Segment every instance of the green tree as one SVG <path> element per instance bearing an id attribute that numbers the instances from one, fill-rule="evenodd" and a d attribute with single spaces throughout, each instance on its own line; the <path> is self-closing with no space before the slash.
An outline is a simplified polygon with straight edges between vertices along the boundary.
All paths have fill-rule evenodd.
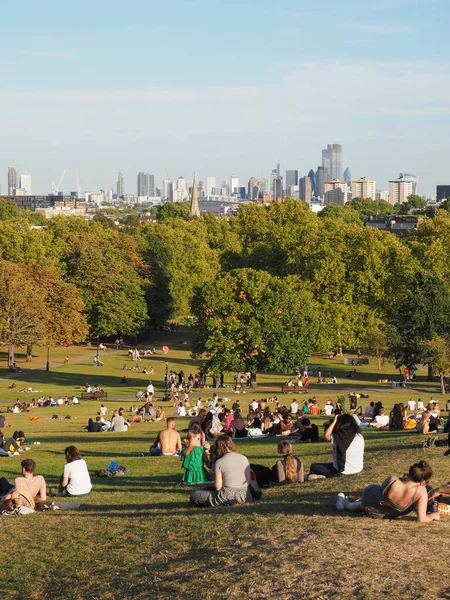
<path id="1" fill-rule="evenodd" d="M 151 317 L 153 324 L 159 324 L 170 318 L 175 317 L 187 316 L 190 312 L 190 304 L 196 287 L 208 281 L 213 281 L 220 270 L 219 251 L 211 248 L 208 244 L 208 233 L 204 222 L 200 219 L 191 220 L 188 225 L 182 218 L 174 218 L 161 223 L 147 223 L 142 227 L 141 234 L 146 246 L 144 253 L 144 258 L 149 270 L 149 276 L 151 283 L 147 295 Z"/>
<path id="2" fill-rule="evenodd" d="M 378 370 L 381 370 L 381 366 L 382 360 L 388 356 L 389 350 L 389 341 L 386 332 L 376 327 L 372 327 L 366 330 L 364 343 L 363 346 L 364 350 L 369 356 L 373 357 L 377 360 Z"/>
<path id="3" fill-rule="evenodd" d="M 393 213 L 393 208 L 391 204 L 384 200 L 374 200 L 370 198 L 358 198 L 353 198 L 353 199 L 345 205 L 345 209 L 352 209 L 358 212 L 362 221 L 365 222 L 371 218 L 377 216 L 381 217 Z"/>
<path id="4" fill-rule="evenodd" d="M 189 203 L 177 202 L 166 202 L 164 205 L 157 207 L 157 216 L 156 214 L 157 221 L 163 222 L 172 219 L 176 218 L 180 218 L 187 221 L 189 219 L 190 207 Z"/>
<path id="5" fill-rule="evenodd" d="M 446 392 L 445 387 L 445 377 L 450 374 L 450 339 L 448 335 L 443 336 L 438 336 L 428 341 L 425 348 L 425 357 L 428 363 L 432 366 L 433 370 L 439 374 L 440 380 L 441 392 L 444 396 Z"/>
<path id="6" fill-rule="evenodd" d="M 196 318 L 194 348 L 194 356 L 207 355 L 206 367 L 214 372 L 246 369 L 252 371 L 267 369 L 289 372 L 305 363 L 313 351 L 317 329 L 316 308 L 311 294 L 303 289 L 298 279 L 291 277 L 283 279 L 272 276 L 266 272 L 249 269 L 238 269 L 218 277 L 215 282 L 207 282 L 197 290 L 192 306 L 193 313 Z"/>
<path id="7" fill-rule="evenodd" d="M 395 319 L 396 333 L 393 344 L 393 354 L 396 360 L 396 366 L 405 365 L 410 368 L 418 364 L 426 362 L 426 348 L 429 341 L 440 335 L 450 333 L 450 295 L 448 287 L 438 276 L 422 271 L 417 271 L 410 279 L 405 300 L 401 304 Z M 431 369 L 428 376 L 431 380 Z"/>
<path id="8" fill-rule="evenodd" d="M 348 223 L 354 223 L 361 224 L 363 220 L 359 211 L 356 210 L 352 207 L 347 205 L 343 206 L 335 203 L 330 203 L 318 213 L 319 218 L 324 218 L 335 219 L 339 218 Z"/>

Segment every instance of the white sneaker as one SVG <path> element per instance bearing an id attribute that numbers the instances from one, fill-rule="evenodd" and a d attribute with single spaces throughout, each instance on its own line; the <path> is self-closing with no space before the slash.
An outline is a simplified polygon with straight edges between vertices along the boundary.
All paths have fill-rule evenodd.
<path id="1" fill-rule="evenodd" d="M 12 454 L 15 456 L 18 456 L 19 454 L 20 453 L 16 451 Z"/>
<path id="2" fill-rule="evenodd" d="M 347 501 L 347 497 L 342 492 L 338 494 L 336 500 L 336 506 L 337 510 L 342 511 L 345 509 L 345 502 Z"/>
<path id="3" fill-rule="evenodd" d="M 315 474 L 310 474 L 307 476 L 307 480 L 310 481 L 324 479 L 326 479 L 327 478 L 323 475 Z"/>

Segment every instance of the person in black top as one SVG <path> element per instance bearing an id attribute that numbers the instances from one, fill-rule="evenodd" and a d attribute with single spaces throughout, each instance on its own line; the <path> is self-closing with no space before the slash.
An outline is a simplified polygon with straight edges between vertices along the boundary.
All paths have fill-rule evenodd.
<path id="1" fill-rule="evenodd" d="M 101 422 L 101 418 L 98 416 L 97 415 L 95 422 L 92 422 L 88 431 L 93 432 L 98 432 L 102 431 L 103 423 Z"/>
<path id="2" fill-rule="evenodd" d="M 319 441 L 319 435 L 318 428 L 316 424 L 312 424 L 308 418 L 303 418 L 301 422 L 304 428 L 304 431 L 301 436 L 299 441 L 311 443 L 315 443 Z"/>

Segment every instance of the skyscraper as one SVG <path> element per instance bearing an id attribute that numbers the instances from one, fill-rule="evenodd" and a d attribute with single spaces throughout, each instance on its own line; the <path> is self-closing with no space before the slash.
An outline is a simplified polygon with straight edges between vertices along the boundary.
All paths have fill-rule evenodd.
<path id="1" fill-rule="evenodd" d="M 437 185 L 436 188 L 436 198 L 437 202 L 440 202 L 450 197 L 450 185 Z"/>
<path id="2" fill-rule="evenodd" d="M 310 179 L 311 184 L 312 194 L 313 196 L 316 195 L 315 188 L 315 173 L 313 169 L 311 169 L 308 174 L 308 178 Z"/>
<path id="3" fill-rule="evenodd" d="M 23 195 L 31 195 L 32 192 L 31 175 L 27 173 L 25 173 L 20 176 L 20 187 L 23 191 Z"/>
<path id="4" fill-rule="evenodd" d="M 343 177 L 345 182 L 351 183 L 352 179 L 351 176 L 351 172 L 349 167 L 347 167 L 344 172 Z"/>
<path id="5" fill-rule="evenodd" d="M 147 173 L 139 172 L 137 178 L 137 192 L 138 197 L 141 196 L 146 196 L 155 197 L 155 190 L 154 175 Z"/>
<path id="6" fill-rule="evenodd" d="M 121 172 L 118 173 L 118 178 L 116 186 L 117 197 L 123 197 L 124 195 L 124 188 L 123 177 Z"/>
<path id="7" fill-rule="evenodd" d="M 335 179 L 342 180 L 343 176 L 342 167 L 342 144 L 328 144 L 326 149 L 322 149 L 322 166 L 328 171 L 328 176 L 331 180 Z"/>
<path id="8" fill-rule="evenodd" d="M 343 206 L 348 200 L 349 184 L 346 182 L 337 180 L 333 180 L 324 182 L 324 204 L 327 205 L 331 203 L 339 204 Z"/>
<path id="9" fill-rule="evenodd" d="M 8 195 L 14 195 L 14 190 L 18 188 L 18 171 L 16 167 L 8 167 Z"/>
<path id="10" fill-rule="evenodd" d="M 412 190 L 411 194 L 416 195 L 418 190 L 419 177 L 416 175 L 409 173 L 402 173 L 399 175 L 399 179 L 400 178 L 411 181 L 412 183 Z"/>
<path id="11" fill-rule="evenodd" d="M 212 195 L 212 191 L 216 186 L 216 178 L 211 176 L 210 176 L 206 178 L 206 188 L 205 192 L 207 197 L 211 196 Z"/>
<path id="12" fill-rule="evenodd" d="M 238 194 L 239 190 L 239 178 L 235 175 L 230 176 L 229 193 L 230 195 L 237 194 Z"/>
<path id="13" fill-rule="evenodd" d="M 316 172 L 315 177 L 315 195 L 322 198 L 324 195 L 324 182 L 329 180 L 329 175 L 328 170 L 324 167 L 319 166 Z"/>
<path id="14" fill-rule="evenodd" d="M 299 179 L 299 199 L 303 200 L 309 204 L 311 203 L 312 195 L 313 197 L 313 192 L 311 184 L 311 179 L 308 175 Z"/>
<path id="15" fill-rule="evenodd" d="M 357 180 L 352 180 L 352 192 L 353 198 L 369 198 L 373 200 L 377 199 L 376 198 L 376 180 L 369 180 L 364 177 Z"/>
<path id="16" fill-rule="evenodd" d="M 389 181 L 389 203 L 393 205 L 397 203 L 402 203 L 406 202 L 408 197 L 413 193 L 413 181 L 408 179 L 404 179 L 400 173 L 399 179 L 395 180 Z"/>
<path id="17" fill-rule="evenodd" d="M 298 170 L 287 170 L 286 172 L 286 176 L 285 183 L 287 189 L 291 186 L 297 186 L 299 183 L 298 174 Z"/>

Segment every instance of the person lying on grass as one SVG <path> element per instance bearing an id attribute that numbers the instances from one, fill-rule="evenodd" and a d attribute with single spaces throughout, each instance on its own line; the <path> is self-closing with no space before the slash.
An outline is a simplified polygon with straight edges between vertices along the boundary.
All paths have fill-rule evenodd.
<path id="1" fill-rule="evenodd" d="M 370 516 L 378 518 L 396 518 L 408 514 L 416 509 L 419 522 L 428 522 L 440 519 L 439 512 L 427 513 L 429 497 L 426 485 L 432 477 L 432 469 L 426 461 L 422 460 L 412 465 L 409 469 L 408 475 L 402 478 L 391 476 L 386 479 L 381 486 L 373 484 L 368 486 L 364 489 L 361 497 L 353 502 L 349 502 L 343 493 L 338 494 L 335 507 L 339 510 L 346 510 L 352 512 L 363 512 Z"/>
<path id="2" fill-rule="evenodd" d="M 63 474 L 61 477 L 58 496 L 72 496 L 85 495 L 91 492 L 92 486 L 86 462 L 81 457 L 79 450 L 74 446 L 70 446 L 65 449 L 65 455 L 67 463 L 65 464 Z"/>
<path id="3" fill-rule="evenodd" d="M 42 507 L 46 501 L 46 484 L 45 480 L 41 475 L 35 476 L 36 462 L 32 459 L 26 459 L 21 462 L 22 473 L 22 477 L 15 478 L 13 486 L 5 477 L 0 478 L 0 493 L 4 495 L 0 507 L 0 512 L 6 509 L 10 510 L 14 509 L 16 504 L 34 509 L 35 504 L 35 500 L 38 496 Z M 20 502 L 13 502 L 18 499 Z"/>

